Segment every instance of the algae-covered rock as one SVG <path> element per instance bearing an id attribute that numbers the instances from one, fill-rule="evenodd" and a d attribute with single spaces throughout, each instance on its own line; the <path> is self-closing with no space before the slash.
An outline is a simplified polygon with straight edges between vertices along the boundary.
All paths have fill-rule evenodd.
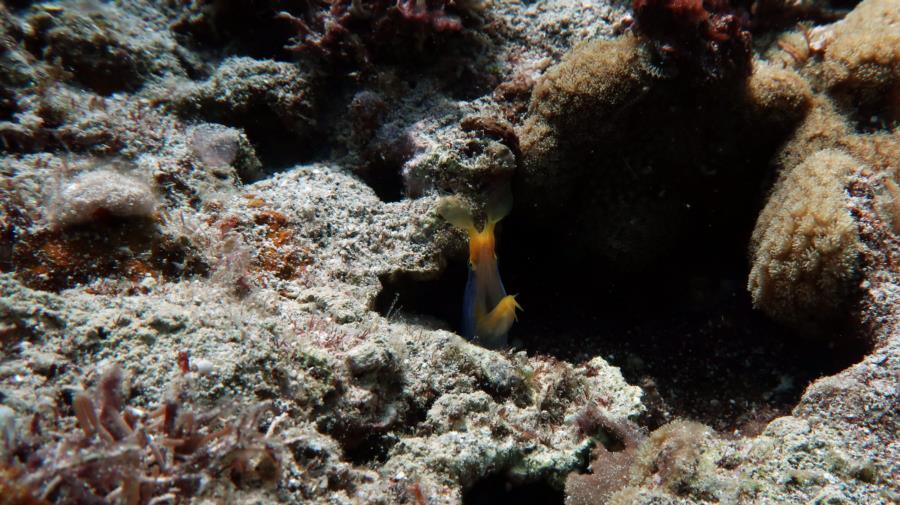
<path id="1" fill-rule="evenodd" d="M 253 143 L 262 147 L 260 156 L 269 157 L 268 162 L 284 163 L 284 158 L 295 159 L 312 150 L 313 146 L 308 144 L 317 124 L 317 114 L 320 98 L 314 73 L 307 68 L 296 64 L 245 57 L 231 57 L 223 61 L 209 78 L 201 82 L 178 82 L 150 90 L 160 100 L 171 102 L 174 109 L 184 117 L 199 118 L 243 129 Z"/>
<path id="2" fill-rule="evenodd" d="M 185 75 L 181 50 L 169 33 L 156 31 L 150 23 L 129 14 L 116 6 L 97 3 L 88 8 L 80 8 L 77 4 L 44 5 L 28 18 L 30 43 L 43 49 L 41 57 L 59 66 L 70 75 L 73 80 L 101 95 L 108 95 L 120 91 L 135 91 L 143 85 L 144 81 L 169 75 L 178 76 Z"/>
<path id="3" fill-rule="evenodd" d="M 627 4 L 600 1 L 384 2 L 118 2 L 17 0 L 0 7 L 0 500 L 28 503 L 191 502 L 451 505 L 534 489 L 572 503 L 890 503 L 900 501 L 898 422 L 898 200 L 895 13 L 889 0 L 864 0 L 842 20 L 827 2 L 764 2 L 749 13 L 684 1 L 690 38 L 631 24 Z M 434 212 L 441 195 L 455 192 L 479 209 L 491 187 L 512 182 L 516 205 L 497 233 L 501 266 L 512 293 L 527 279 L 511 349 L 487 350 L 452 333 L 465 279 L 464 253 Z M 805 328 L 826 311 L 846 323 L 806 346 L 782 325 Z M 716 429 L 678 417 L 707 398 Z M 783 7 L 806 22 L 779 35 L 781 19 L 758 19 Z M 844 355 L 837 334 L 851 334 L 870 346 Z M 760 310 L 753 311 L 741 283 L 751 242 L 750 288 Z M 651 14 L 679 2 L 638 2 L 640 25 Z M 730 397 L 758 375 L 760 388 Z M 744 35 L 757 30 L 751 59 Z M 566 312 L 577 301 L 589 310 Z"/>

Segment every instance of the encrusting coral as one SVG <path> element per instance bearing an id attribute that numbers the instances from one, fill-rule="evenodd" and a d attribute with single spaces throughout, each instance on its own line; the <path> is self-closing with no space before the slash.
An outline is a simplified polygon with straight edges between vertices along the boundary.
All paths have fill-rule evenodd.
<path id="1" fill-rule="evenodd" d="M 811 328 L 834 319 L 853 284 L 857 273 L 860 246 L 857 226 L 849 211 L 845 186 L 851 175 L 859 170 L 860 164 L 848 155 L 837 150 L 825 149 L 810 156 L 802 163 L 788 172 L 775 188 L 759 218 L 751 240 L 751 259 L 753 263 L 748 284 L 755 304 L 777 319 L 795 323 Z"/>
<path id="2" fill-rule="evenodd" d="M 900 152 L 896 123 L 900 70 L 900 38 L 892 28 L 897 14 L 890 1 L 866 0 L 842 21 L 812 29 L 806 27 L 759 42 L 762 54 L 751 63 L 744 80 L 738 58 L 740 44 L 720 48 L 732 57 L 717 59 L 726 53 L 693 54 L 689 49 L 715 30 L 715 14 L 689 2 L 638 2 L 637 36 L 628 34 L 614 40 L 596 40 L 578 46 L 544 74 L 534 88 L 528 116 L 518 131 L 523 156 L 516 186 L 523 210 L 534 228 L 548 227 L 569 215 L 580 216 L 573 234 L 580 238 L 579 246 L 560 254 L 580 254 L 578 261 L 600 260 L 613 272 L 643 270 L 682 254 L 687 261 L 711 247 L 705 237 L 730 235 L 756 223 L 751 248 L 750 291 L 756 306 L 771 317 L 803 331 L 813 331 L 811 321 L 849 306 L 859 267 L 859 243 L 849 208 L 850 195 L 846 190 L 852 176 L 870 174 L 883 221 L 897 228 L 893 189 L 897 186 Z M 753 214 L 767 180 L 779 180 L 759 220 Z M 671 72 L 664 58 L 667 43 L 682 72 Z M 670 19 L 670 8 L 689 19 Z M 713 61 L 722 66 L 717 73 L 707 68 Z M 708 78 L 730 74 L 734 79 Z"/>
<path id="3" fill-rule="evenodd" d="M 807 72 L 817 87 L 827 92 L 849 113 L 857 115 L 865 122 L 883 122 L 889 126 L 900 120 L 900 29 L 900 6 L 893 0 L 868 0 L 861 3 L 842 20 L 831 25 L 815 29 L 810 34 L 809 48 L 818 58 L 807 67 Z"/>
<path id="4" fill-rule="evenodd" d="M 897 85 L 900 81 L 900 38 L 895 29 L 898 14 L 891 0 L 865 0 L 842 21 L 805 31 L 805 44 L 799 49 L 792 45 L 790 32 L 779 39 L 780 50 L 769 54 L 770 65 L 794 66 L 817 93 L 810 99 L 809 111 L 774 158 L 780 177 L 757 221 L 751 242 L 751 269 L 748 284 L 755 306 L 774 318 L 810 333 L 820 333 L 840 317 L 856 291 L 862 248 L 855 217 L 851 214 L 849 185 L 854 178 L 871 176 L 881 219 L 896 230 L 897 222 L 893 189 L 900 174 L 900 137 L 896 128 L 898 114 Z"/>

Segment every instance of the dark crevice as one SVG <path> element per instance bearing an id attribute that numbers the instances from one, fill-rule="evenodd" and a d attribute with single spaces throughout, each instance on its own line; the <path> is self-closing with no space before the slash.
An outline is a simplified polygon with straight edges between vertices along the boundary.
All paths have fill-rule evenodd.
<path id="1" fill-rule="evenodd" d="M 579 365 L 599 355 L 621 369 L 628 382 L 643 387 L 649 411 L 640 421 L 651 429 L 680 417 L 701 421 L 728 435 L 757 435 L 772 418 L 789 413 L 811 381 L 837 372 L 859 361 L 868 350 L 848 320 L 824 338 L 800 334 L 771 320 L 753 308 L 747 289 L 747 245 L 765 190 L 732 200 L 746 211 L 729 213 L 729 222 L 700 222 L 656 263 L 644 269 L 625 273 L 576 251 L 583 243 L 562 224 L 553 236 L 536 231 L 532 223 L 514 211 L 498 228 L 498 255 L 501 272 L 508 292 L 521 294 L 518 299 L 525 309 L 510 333 L 511 342 L 533 354 L 545 354 Z M 430 325 L 458 331 L 466 273 L 465 258 L 456 258 L 438 279 L 423 280 L 405 274 L 382 279 L 384 287 L 375 305 L 381 314 L 429 321 Z"/>
<path id="2" fill-rule="evenodd" d="M 529 505 L 562 505 L 565 501 L 564 491 L 555 488 L 547 482 L 542 481 L 519 483 L 512 481 L 502 474 L 495 474 L 482 479 L 477 482 L 464 493 L 462 503 L 466 505 L 495 505 L 504 504 Z"/>
<path id="3" fill-rule="evenodd" d="M 374 463 L 384 463 L 387 459 L 388 453 L 393 446 L 400 440 L 394 433 L 372 433 L 360 441 L 354 447 L 345 450 L 345 458 L 353 464 L 359 466 L 368 465 Z"/>
<path id="4" fill-rule="evenodd" d="M 261 59 L 273 59 L 283 61 L 294 61 L 297 57 L 286 49 L 287 41 L 297 33 L 297 29 L 277 16 L 280 11 L 294 11 L 306 8 L 306 4 L 300 1 L 278 0 L 271 2 L 236 2 L 225 0 L 215 0 L 198 4 L 194 11 L 184 15 L 172 25 L 172 29 L 178 36 L 180 42 L 197 49 L 210 50 L 224 48 L 226 53 L 249 56 Z"/>
<path id="5" fill-rule="evenodd" d="M 462 298 L 467 273 L 465 263 L 454 262 L 445 269 L 438 278 L 422 279 L 416 275 L 403 273 L 381 277 L 382 289 L 376 298 L 375 309 L 379 314 L 389 318 L 402 317 L 406 319 L 416 319 L 423 324 L 430 327 L 459 331 L 462 312 Z"/>
<path id="6" fill-rule="evenodd" d="M 358 172 L 361 178 L 375 193 L 382 202 L 396 202 L 401 200 L 405 197 L 404 182 L 400 166 L 382 165 L 378 165 L 364 172 Z"/>
<path id="7" fill-rule="evenodd" d="M 837 93 L 835 97 L 842 106 L 843 113 L 850 118 L 857 132 L 864 134 L 890 133 L 900 126 L 900 89 L 894 89 L 874 94 L 876 98 L 855 96 Z"/>
<path id="8" fill-rule="evenodd" d="M 652 428 L 678 417 L 698 420 L 728 434 L 756 435 L 772 418 L 789 413 L 811 380 L 837 372 L 860 360 L 868 349 L 856 336 L 849 320 L 827 337 L 804 335 L 775 323 L 754 309 L 745 285 L 748 274 L 747 245 L 758 207 L 751 199 L 735 198 L 735 202 L 750 212 L 736 213 L 730 226 L 702 221 L 656 264 L 625 274 L 586 257 L 574 261 L 561 247 L 578 248 L 578 238 L 562 236 L 553 242 L 538 238 L 532 225 L 513 215 L 506 221 L 501 243 L 507 254 L 500 253 L 507 288 L 523 294 L 519 298 L 525 310 L 510 336 L 531 353 L 546 354 L 577 364 L 599 355 L 620 368 L 628 382 L 643 387 L 649 411 L 643 421 Z"/>
<path id="9" fill-rule="evenodd" d="M 355 465 L 375 467 L 386 462 L 390 451 L 400 440 L 402 436 L 412 436 L 420 424 L 426 420 L 427 413 L 437 395 L 433 397 L 423 405 L 409 404 L 401 419 L 388 427 L 372 425 L 345 427 L 336 429 L 325 430 L 341 444 L 345 460 Z M 387 384 L 389 392 L 383 391 L 374 391 L 374 395 L 398 396 L 403 385 L 395 381 L 392 385 L 390 378 L 372 378 L 380 384 Z"/>
<path id="10" fill-rule="evenodd" d="M 15 115 L 18 111 L 17 97 L 15 92 L 10 88 L 0 84 L 0 121 L 12 121 Z"/>

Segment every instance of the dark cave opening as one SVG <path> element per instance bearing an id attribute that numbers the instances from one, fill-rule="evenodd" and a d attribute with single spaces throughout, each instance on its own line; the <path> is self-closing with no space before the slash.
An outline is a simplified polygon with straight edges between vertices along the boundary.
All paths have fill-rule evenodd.
<path id="1" fill-rule="evenodd" d="M 521 301 L 526 310 L 511 333 L 529 353 L 546 354 L 574 363 L 582 363 L 598 355 L 620 368 L 627 382 L 643 387 L 649 411 L 641 423 L 653 428 L 679 417 L 700 421 L 726 434 L 756 435 L 772 418 L 789 413 L 811 380 L 837 372 L 860 360 L 867 348 L 855 339 L 849 326 L 835 330 L 842 335 L 828 345 L 776 323 L 754 309 L 745 285 L 747 268 L 742 262 L 724 262 L 712 265 L 702 260 L 679 269 L 635 274 L 627 278 L 582 272 L 570 283 L 545 284 L 539 277 L 519 278 L 516 272 L 535 272 L 526 258 L 516 268 L 507 268 L 509 283 L 522 289 Z"/>
<path id="2" fill-rule="evenodd" d="M 501 271 L 508 290 L 521 293 L 519 300 L 525 309 L 510 335 L 511 341 L 531 353 L 550 355 L 577 365 L 599 355 L 620 368 L 627 382 L 643 387 L 648 411 L 641 423 L 653 428 L 679 417 L 700 421 L 726 434 L 754 436 L 773 418 L 789 413 L 811 381 L 835 373 L 859 361 L 868 350 L 852 326 L 849 315 L 827 337 L 806 335 L 774 322 L 754 308 L 746 286 L 749 269 L 747 249 L 762 197 L 745 191 L 745 196 L 735 198 L 734 205 L 748 211 L 732 212 L 727 222 L 701 214 L 674 248 L 666 248 L 660 259 L 640 269 L 622 269 L 605 265 L 578 237 L 562 234 L 550 241 L 534 228 L 534 224 L 513 213 L 503 224 L 498 249 Z"/>
<path id="3" fill-rule="evenodd" d="M 789 413 L 812 380 L 835 373 L 861 360 L 868 349 L 852 319 L 851 308 L 841 314 L 823 314 L 823 319 L 835 320 L 829 335 L 806 335 L 777 323 L 754 308 L 748 291 L 749 245 L 757 219 L 775 179 L 778 152 L 798 118 L 767 121 L 748 112 L 746 104 L 734 99 L 745 95 L 744 83 L 697 88 L 688 81 L 670 81 L 629 106 L 626 110 L 578 137 L 575 126 L 552 140 L 562 143 L 549 162 L 534 154 L 513 179 L 514 208 L 497 229 L 497 256 L 504 285 L 524 309 L 510 333 L 511 344 L 532 354 L 548 355 L 578 365 L 599 355 L 620 368 L 627 381 L 643 388 L 648 412 L 640 424 L 652 429 L 679 417 L 699 421 L 727 435 L 753 436 L 775 417 Z M 458 331 L 466 272 L 464 251 L 455 251 L 450 267 L 437 279 L 422 281 L 411 277 L 388 279 L 378 307 L 384 314 L 395 296 L 402 315 L 442 321 L 444 326 Z"/>
<path id="4" fill-rule="evenodd" d="M 531 353 L 549 355 L 577 365 L 599 355 L 620 368 L 627 381 L 643 388 L 648 411 L 640 423 L 652 429 L 679 417 L 700 421 L 729 436 L 756 436 L 772 418 L 789 413 L 811 381 L 835 373 L 859 361 L 868 350 L 849 322 L 835 327 L 833 335 L 826 339 L 805 335 L 772 321 L 754 308 L 746 288 L 748 269 L 747 244 L 755 219 L 755 210 L 726 230 L 712 223 L 697 227 L 657 264 L 638 271 L 621 271 L 590 260 L 590 250 L 578 250 L 583 244 L 563 228 L 551 240 L 515 211 L 499 227 L 497 253 L 504 282 L 509 293 L 517 293 L 524 310 L 510 332 L 510 343 Z M 465 258 L 454 258 L 439 278 L 424 280 L 406 274 L 382 279 L 384 287 L 376 303 L 378 312 L 389 317 L 401 317 L 432 327 L 458 331 L 466 273 Z"/>
<path id="5" fill-rule="evenodd" d="M 458 332 L 462 313 L 462 298 L 468 270 L 464 262 L 451 262 L 444 270 L 439 277 L 431 279 L 423 279 L 416 275 L 402 273 L 381 278 L 382 288 L 375 301 L 375 311 L 388 318 L 401 317 L 407 320 L 413 320 L 427 327 Z"/>
<path id="6" fill-rule="evenodd" d="M 563 491 L 554 487 L 548 482 L 540 481 L 520 483 L 514 482 L 501 473 L 482 478 L 464 493 L 462 503 L 466 505 L 494 505 L 507 503 L 521 505 L 561 505 L 566 502 Z"/>
<path id="7" fill-rule="evenodd" d="M 403 178 L 399 170 L 384 170 L 371 173 L 366 173 L 360 175 L 364 182 L 374 191 L 381 201 L 386 202 L 399 202 L 404 196 Z"/>

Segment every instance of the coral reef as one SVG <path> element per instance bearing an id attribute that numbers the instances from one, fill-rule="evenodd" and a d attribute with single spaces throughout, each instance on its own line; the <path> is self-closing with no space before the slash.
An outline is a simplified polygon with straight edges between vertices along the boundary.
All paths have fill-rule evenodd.
<path id="1" fill-rule="evenodd" d="M 849 211 L 845 187 L 853 174 L 860 169 L 859 162 L 839 151 L 825 149 L 811 155 L 779 181 L 760 215 L 751 240 L 751 259 L 753 263 L 748 285 L 756 305 L 777 319 L 804 325 L 815 330 L 817 325 L 826 325 L 843 312 L 841 304 L 850 298 L 850 292 L 856 285 L 861 247 L 857 227 Z"/>
<path id="2" fill-rule="evenodd" d="M 19 1 L 0 4 L 0 469 L 0 503 L 271 503 L 476 504 L 530 499 L 578 503 L 888 503 L 900 501 L 897 394 L 900 363 L 900 307 L 896 12 L 890 0 L 865 0 L 846 13 L 827 2 L 761 1 L 744 14 L 745 3 L 639 0 L 631 11 L 624 1 L 304 1 L 188 2 L 62 0 L 50 3 Z M 504 276 L 528 310 L 509 331 L 508 349 L 489 349 L 459 337 L 458 309 L 465 282 L 466 240 L 440 219 L 441 199 L 450 193 L 472 203 L 472 217 L 493 213 L 483 197 L 500 184 L 511 184 L 517 208 L 493 228 Z"/>
<path id="3" fill-rule="evenodd" d="M 576 48 L 558 65 L 548 70 L 534 88 L 528 119 L 519 130 L 523 169 L 518 178 L 517 198 L 525 209 L 541 209 L 528 217 L 547 229 L 575 214 L 582 225 L 572 233 L 582 238 L 581 247 L 572 249 L 572 262 L 598 256 L 614 270 L 636 271 L 650 266 L 675 251 L 688 236 L 699 245 L 709 233 L 729 234 L 725 230 L 748 218 L 732 211 L 737 207 L 754 205 L 744 188 L 761 184 L 763 173 L 758 167 L 775 151 L 780 135 L 802 116 L 805 105 L 803 90 L 763 90 L 760 84 L 746 86 L 743 82 L 695 85 L 690 76 L 666 76 L 654 64 L 651 53 L 639 39 L 627 35 L 618 39 L 593 41 Z M 766 100 L 762 103 L 751 102 L 757 95 Z M 780 78 L 790 83 L 790 74 Z"/>

